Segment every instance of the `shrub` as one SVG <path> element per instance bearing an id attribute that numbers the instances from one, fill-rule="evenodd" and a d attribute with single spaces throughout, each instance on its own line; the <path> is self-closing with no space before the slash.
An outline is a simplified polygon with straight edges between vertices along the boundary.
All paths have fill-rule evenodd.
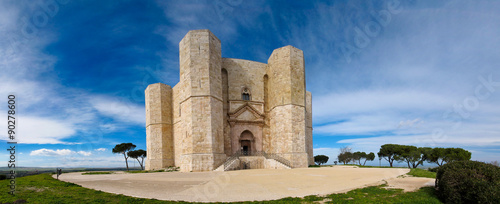
<path id="1" fill-rule="evenodd" d="M 430 168 L 428 168 L 428 171 L 437 173 L 437 172 L 439 168 L 439 165 L 438 167 Z"/>
<path id="2" fill-rule="evenodd" d="M 500 201 L 500 168 L 493 165 L 475 161 L 459 161 L 446 164 L 440 167 L 438 170 L 436 178 L 436 185 L 438 197 L 445 203 L 494 203 Z"/>

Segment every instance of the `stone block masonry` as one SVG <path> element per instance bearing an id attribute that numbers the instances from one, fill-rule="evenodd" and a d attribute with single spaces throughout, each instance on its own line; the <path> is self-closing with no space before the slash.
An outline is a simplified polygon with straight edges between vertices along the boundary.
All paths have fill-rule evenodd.
<path id="1" fill-rule="evenodd" d="M 179 44 L 180 66 L 180 82 L 172 88 L 162 83 L 149 85 L 145 92 L 146 98 L 146 116 L 147 150 L 146 169 L 151 170 L 165 168 L 169 166 L 179 166 L 182 172 L 212 171 L 218 168 L 231 156 L 242 153 L 265 152 L 272 153 L 290 161 L 291 168 L 304 167 L 313 163 L 312 140 L 312 123 L 311 94 L 305 90 L 305 72 L 303 52 L 291 46 L 287 46 L 274 50 L 267 64 L 253 61 L 221 57 L 221 41 L 208 30 L 194 30 L 188 32 Z M 253 165 L 257 168 L 277 168 L 272 165 Z"/>

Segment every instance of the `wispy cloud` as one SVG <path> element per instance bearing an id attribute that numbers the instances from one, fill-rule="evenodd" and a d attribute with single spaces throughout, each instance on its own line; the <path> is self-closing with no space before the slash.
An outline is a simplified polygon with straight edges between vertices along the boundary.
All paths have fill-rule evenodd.
<path id="1" fill-rule="evenodd" d="M 22 115 L 18 117 L 20 131 L 18 131 L 18 141 L 21 143 L 41 144 L 54 143 L 62 143 L 61 140 L 69 137 L 74 136 L 77 131 L 73 124 L 66 122 L 68 121 L 46 118 L 36 117 L 32 117 L 28 116 L 24 117 Z"/>
<path id="2" fill-rule="evenodd" d="M 126 122 L 141 125 L 145 125 L 145 107 L 125 101 L 118 99 L 120 98 L 101 97 L 97 96 L 92 98 L 90 102 L 91 104 L 99 113 L 117 120 L 122 122 Z"/>
<path id="3" fill-rule="evenodd" d="M 266 62 L 273 49 L 292 44 L 305 52 L 307 89 L 313 93 L 314 140 L 315 153 L 334 154 L 341 145 L 348 145 L 360 151 L 377 151 L 381 144 L 392 142 L 404 144 L 465 147 L 484 159 L 488 153 L 498 156 L 499 141 L 500 87 L 494 86 L 487 99 L 474 101 L 477 87 L 482 84 L 480 77 L 500 82 L 498 47 L 499 42 L 500 3 L 495 1 L 454 1 L 442 2 L 420 1 L 400 1 L 401 11 L 390 16 L 390 21 L 375 35 L 368 35 L 366 46 L 356 48 L 348 61 L 339 47 L 344 44 L 355 46 L 360 34 L 357 29 L 366 33 L 366 25 L 380 22 L 376 15 L 388 9 L 388 1 L 330 1 L 298 2 L 291 3 L 254 1 L 200 1 L 178 2 L 155 1 L 135 2 L 73 1 L 59 8 L 59 13 L 28 40 L 21 32 L 25 18 L 30 20 L 35 11 L 42 11 L 38 3 L 45 2 L 0 1 L 0 71 L 0 96 L 15 92 L 18 99 L 18 119 L 19 142 L 32 145 L 58 144 L 46 150 L 44 154 L 63 154 L 59 150 L 71 150 L 64 164 L 79 165 L 92 165 L 84 155 L 90 153 L 103 154 L 118 142 L 133 142 L 145 146 L 143 91 L 149 83 L 163 82 L 173 86 L 179 80 L 178 43 L 189 30 L 209 29 L 221 40 L 223 56 Z M 96 158 L 95 163 L 121 165 L 121 158 Z M 478 105 L 466 112 L 467 118 L 457 112 L 456 107 Z M 0 132 L 0 140 L 7 138 L 4 132 Z M 6 111 L 6 106 L 0 106 L 0 111 Z"/>
<path id="4" fill-rule="evenodd" d="M 57 156 L 65 156 L 77 154 L 85 156 L 89 156 L 92 154 L 91 152 L 81 151 L 76 152 L 68 149 L 55 149 L 57 150 L 47 149 L 44 148 L 42 149 L 31 151 L 30 156 L 52 156 L 50 157 Z"/>

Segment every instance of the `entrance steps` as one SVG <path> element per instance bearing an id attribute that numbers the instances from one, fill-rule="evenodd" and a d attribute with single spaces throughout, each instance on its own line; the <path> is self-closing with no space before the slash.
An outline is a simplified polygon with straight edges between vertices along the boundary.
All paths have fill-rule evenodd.
<path id="1" fill-rule="evenodd" d="M 264 152 L 237 152 L 230 157 L 226 159 L 226 161 L 213 171 L 227 171 L 245 169 L 292 169 L 291 165 L 289 161 L 275 154 L 268 154 Z"/>

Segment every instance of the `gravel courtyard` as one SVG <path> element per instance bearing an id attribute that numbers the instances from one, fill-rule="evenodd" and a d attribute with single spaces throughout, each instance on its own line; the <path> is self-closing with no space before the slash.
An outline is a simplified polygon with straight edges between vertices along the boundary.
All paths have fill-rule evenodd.
<path id="1" fill-rule="evenodd" d="M 427 185 L 433 185 L 435 179 L 421 178 L 396 178 L 405 174 L 410 170 L 397 168 L 356 168 L 340 166 L 333 167 L 288 169 L 284 170 L 260 169 L 220 172 L 193 172 L 189 173 L 173 172 L 143 173 L 128 173 L 118 172 L 114 174 L 84 175 L 80 172 L 62 174 L 59 178 L 64 181 L 75 183 L 87 188 L 113 193 L 145 198 L 153 198 L 163 200 L 174 200 L 206 202 L 256 201 L 277 199 L 285 197 L 301 197 L 309 195 L 321 195 L 345 192 L 357 188 L 373 185 L 383 184 L 386 180 L 389 186 L 395 188 L 402 188 L 406 191 L 414 190 Z"/>

